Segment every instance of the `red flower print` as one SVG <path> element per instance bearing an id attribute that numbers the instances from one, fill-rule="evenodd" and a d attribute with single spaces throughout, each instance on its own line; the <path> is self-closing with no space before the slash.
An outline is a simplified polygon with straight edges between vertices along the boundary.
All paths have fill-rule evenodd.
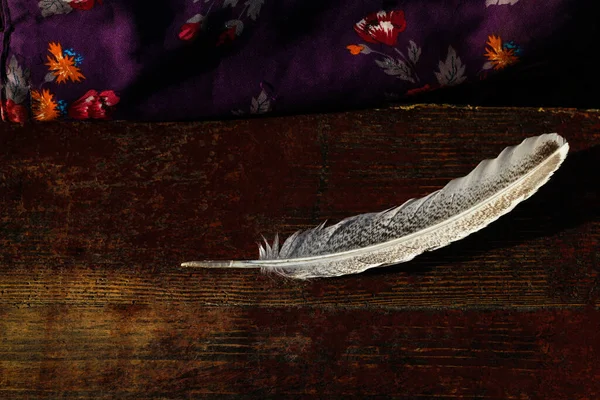
<path id="1" fill-rule="evenodd" d="M 94 7 L 95 3 L 96 0 L 73 0 L 69 2 L 69 4 L 73 9 L 85 10 L 89 10 Z M 97 0 L 98 4 L 102 4 L 102 0 Z"/>
<path id="2" fill-rule="evenodd" d="M 365 18 L 355 24 L 354 29 L 362 39 L 370 43 L 382 43 L 391 46 L 396 45 L 398 35 L 406 29 L 406 21 L 402 10 L 388 12 L 384 11 L 370 14 Z"/>
<path id="3" fill-rule="evenodd" d="M 244 29 L 244 25 L 242 21 L 238 19 L 228 20 L 225 26 L 226 30 L 221 33 L 217 41 L 216 46 L 220 46 L 224 44 L 228 44 L 235 40 L 236 36 L 240 36 Z"/>
<path id="4" fill-rule="evenodd" d="M 200 29 L 200 23 L 187 23 L 182 26 L 180 31 L 179 34 L 179 39 L 187 41 L 191 40 L 196 37 Z"/>
<path id="5" fill-rule="evenodd" d="M 236 36 L 236 27 L 234 26 L 230 28 L 221 33 L 218 40 L 215 46 L 219 46 L 225 44 L 234 40 Z"/>
<path id="6" fill-rule="evenodd" d="M 16 104 L 13 100 L 7 98 L 1 108 L 2 114 L 2 119 L 12 122 L 22 123 L 26 121 L 27 117 L 27 110 L 24 106 L 20 104 Z"/>
<path id="7" fill-rule="evenodd" d="M 115 105 L 119 102 L 120 98 L 111 90 L 99 93 L 95 90 L 89 90 L 86 94 L 71 104 L 68 110 L 68 115 L 75 119 L 109 119 Z"/>
<path id="8" fill-rule="evenodd" d="M 406 95 L 415 95 L 421 93 L 427 92 L 433 90 L 433 88 L 428 84 L 427 84 L 422 87 L 417 88 L 409 90 L 406 93 Z"/>
<path id="9" fill-rule="evenodd" d="M 1 109 L 2 115 L 2 120 L 6 120 L 11 122 L 22 123 L 26 122 L 27 116 L 27 110 L 24 106 L 20 104 L 16 104 L 13 100 L 8 99 L 3 102 Z"/>
<path id="10" fill-rule="evenodd" d="M 200 14 L 196 14 L 191 18 L 187 20 L 185 24 L 181 28 L 179 34 L 179 39 L 186 41 L 189 41 L 195 38 L 198 34 L 202 27 L 202 23 L 204 16 Z"/>

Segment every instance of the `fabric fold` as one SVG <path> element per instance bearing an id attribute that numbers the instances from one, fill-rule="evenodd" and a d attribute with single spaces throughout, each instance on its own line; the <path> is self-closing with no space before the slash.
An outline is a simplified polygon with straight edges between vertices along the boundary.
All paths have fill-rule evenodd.
<path id="1" fill-rule="evenodd" d="M 568 20 L 568 0 L 547 0 L 542 8 L 535 0 L 369 1 L 357 2 L 335 1 L 309 4 L 295 0 L 166 0 L 150 3 L 137 0 L 2 0 L 1 96 L 2 120 L 10 122 L 69 120 L 103 120 L 176 121 L 313 111 L 330 104 L 340 107 L 354 107 L 408 99 L 416 94 L 477 81 L 519 64 L 533 48 L 546 40 Z"/>

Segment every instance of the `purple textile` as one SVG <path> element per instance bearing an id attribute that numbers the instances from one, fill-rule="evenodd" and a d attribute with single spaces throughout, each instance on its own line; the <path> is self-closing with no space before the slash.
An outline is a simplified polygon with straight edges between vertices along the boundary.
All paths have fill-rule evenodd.
<path id="1" fill-rule="evenodd" d="M 1 96 L 2 116 L 5 121 L 73 119 L 106 119 L 170 121 L 228 117 L 235 115 L 301 112 L 330 104 L 351 107 L 404 98 L 420 92 L 480 79 L 518 62 L 533 44 L 546 38 L 565 22 L 567 0 L 425 0 L 381 1 L 233 0 L 188 0 L 150 1 L 128 0 L 2 0 Z"/>

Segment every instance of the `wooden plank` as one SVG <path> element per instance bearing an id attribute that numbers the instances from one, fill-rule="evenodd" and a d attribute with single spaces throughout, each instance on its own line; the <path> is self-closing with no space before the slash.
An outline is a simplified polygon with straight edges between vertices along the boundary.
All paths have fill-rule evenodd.
<path id="1" fill-rule="evenodd" d="M 142 123 L 1 125 L 0 142 L 0 304 L 22 307 L 67 304 L 93 307 L 120 304 L 163 304 L 345 307 L 434 308 L 525 308 L 595 305 L 598 299 L 600 184 L 596 172 L 600 151 L 600 113 L 589 111 L 525 109 L 485 109 L 438 107 L 408 107 L 335 114 L 218 122 L 171 124 Z M 407 264 L 339 279 L 308 282 L 286 281 L 254 271 L 190 270 L 178 269 L 179 262 L 194 259 L 255 258 L 260 235 L 287 234 L 328 220 L 335 221 L 353 214 L 384 209 L 442 187 L 448 180 L 466 174 L 483 158 L 493 157 L 506 146 L 518 143 L 525 137 L 555 130 L 570 140 L 572 152 L 564 166 L 541 192 L 487 229 L 445 249 L 424 255 Z"/>
<path id="2" fill-rule="evenodd" d="M 255 307 L 193 307 L 186 305 L 154 305 L 83 308 L 61 305 L 17 309 L 6 306 L 0 308 L 0 397 L 14 399 L 43 398 L 57 399 L 157 398 L 170 399 L 193 398 L 328 398 L 335 396 L 354 398 L 371 398 L 377 395 L 403 399 L 570 399 L 597 398 L 600 391 L 598 356 L 600 337 L 600 312 L 595 309 L 567 310 L 539 310 L 535 312 L 493 311 L 405 311 L 374 309 L 267 308 Z"/>
<path id="3" fill-rule="evenodd" d="M 237 121 L 172 124 L 141 123 L 0 125 L 0 398 L 20 399 L 267 398 L 532 399 L 591 399 L 599 397 L 600 312 L 598 308 L 600 187 L 597 162 L 600 157 L 600 113 L 593 111 L 409 107 L 384 110 Z M 445 249 L 418 257 L 410 263 L 344 278 L 306 282 L 288 281 L 254 271 L 187 270 L 177 267 L 181 261 L 199 258 L 255 258 L 255 241 L 263 234 L 285 233 L 362 212 L 383 209 L 442 187 L 448 180 L 468 173 L 478 162 L 529 136 L 554 131 L 564 134 L 573 150 L 563 168 L 539 193 L 487 229 Z"/>

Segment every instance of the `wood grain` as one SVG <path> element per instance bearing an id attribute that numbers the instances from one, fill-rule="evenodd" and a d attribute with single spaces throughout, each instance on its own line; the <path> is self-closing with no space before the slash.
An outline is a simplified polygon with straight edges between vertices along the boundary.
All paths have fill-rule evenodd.
<path id="1" fill-rule="evenodd" d="M 376 309 L 347 310 L 304 307 L 300 309 L 217 307 L 205 309 L 145 305 L 124 307 L 82 308 L 65 306 L 23 308 L 4 313 L 0 326 L 5 333 L 0 354 L 0 397 L 14 399 L 37 398 L 120 398 L 328 398 L 332 396 L 359 398 L 388 395 L 401 399 L 437 398 L 515 399 L 530 398 L 551 399 L 596 398 L 600 390 L 597 364 L 600 323 L 599 311 L 558 310 L 516 313 L 509 311 L 419 311 L 407 312 Z"/>
<path id="2" fill-rule="evenodd" d="M 487 109 L 444 107 L 407 107 L 344 113 L 202 123 L 140 123 L 0 125 L 0 398 L 298 398 L 394 396 L 401 398 L 542 398 L 589 399 L 598 397 L 599 314 L 600 224 L 600 112 L 559 109 Z M 566 137 L 573 149 L 563 167 L 541 191 L 490 227 L 444 249 L 423 255 L 408 263 L 348 277 L 307 282 L 288 281 L 251 271 L 179 269 L 182 260 L 256 258 L 259 235 L 284 234 L 363 212 L 381 210 L 433 191 L 525 137 L 555 131 Z"/>

